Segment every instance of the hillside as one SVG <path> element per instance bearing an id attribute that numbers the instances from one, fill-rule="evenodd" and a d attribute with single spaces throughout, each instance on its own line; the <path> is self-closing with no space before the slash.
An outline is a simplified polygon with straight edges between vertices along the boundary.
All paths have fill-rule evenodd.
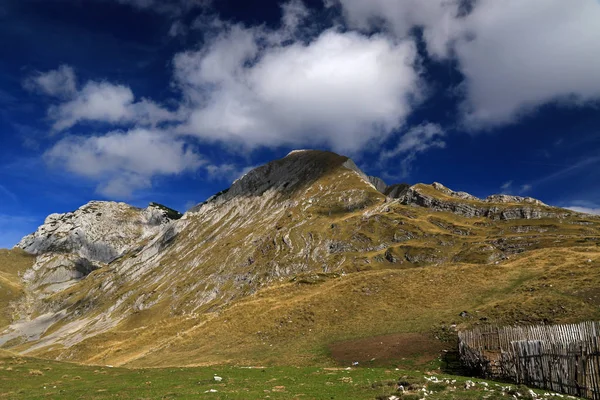
<path id="1" fill-rule="evenodd" d="M 327 365 L 357 359 L 376 362 L 428 362 L 452 344 L 441 341 L 452 332 L 451 326 L 489 323 L 568 322 L 600 318 L 600 218 L 548 206 L 534 199 L 499 195 L 482 199 L 438 185 L 391 185 L 364 175 L 349 158 L 326 152 L 298 151 L 250 172 L 227 189 L 188 211 L 181 218 L 162 206 L 152 205 L 143 211 L 120 203 L 93 202 L 72 213 L 50 216 L 39 230 L 25 238 L 18 246 L 37 257 L 32 268 L 27 264 L 17 291 L 8 300 L 16 311 L 11 324 L 0 336 L 0 346 L 24 354 L 88 363 L 135 366 L 173 366 L 227 363 L 248 364 Z M 0 270 L 8 274 L 15 262 L 8 260 L 0 263 Z M 399 343 L 422 349 L 421 354 L 404 352 Z"/>
<path id="2" fill-rule="evenodd" d="M 8 250 L 4 249 L 0 249 L 0 311 L 0 329 L 8 325 L 13 319 L 11 303 L 19 299 L 25 294 L 21 277 L 28 270 L 33 266 L 35 257 L 20 249 Z"/>

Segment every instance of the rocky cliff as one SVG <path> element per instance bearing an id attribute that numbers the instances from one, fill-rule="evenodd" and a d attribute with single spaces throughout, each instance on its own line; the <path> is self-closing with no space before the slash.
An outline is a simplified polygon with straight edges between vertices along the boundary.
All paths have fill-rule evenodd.
<path id="1" fill-rule="evenodd" d="M 155 203 L 144 209 L 139 209 L 123 203 L 92 201 L 75 211 L 63 214 L 52 214 L 47 217 L 44 223 L 33 233 L 24 237 L 16 246 L 31 254 L 38 257 L 33 267 L 24 274 L 23 278 L 28 283 L 30 288 L 40 289 L 46 292 L 52 292 L 65 289 L 95 270 L 111 262 L 155 236 L 173 220 L 168 216 L 169 210 Z"/>

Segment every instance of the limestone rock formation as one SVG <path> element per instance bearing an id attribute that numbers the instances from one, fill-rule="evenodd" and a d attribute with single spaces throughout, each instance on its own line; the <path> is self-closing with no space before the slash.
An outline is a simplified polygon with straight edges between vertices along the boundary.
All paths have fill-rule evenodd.
<path id="1" fill-rule="evenodd" d="M 520 219 L 563 218 L 575 214 L 570 211 L 549 206 L 534 198 L 498 194 L 490 196 L 483 200 L 465 192 L 452 190 L 437 182 L 430 185 L 418 184 L 410 186 L 406 184 L 396 184 L 384 187 L 381 180 L 374 180 L 377 178 L 369 177 L 369 182 L 377 182 L 376 188 L 388 197 L 396 200 L 402 204 L 423 207 L 438 211 L 450 212 L 467 217 L 484 217 L 507 220 Z"/>
<path id="2" fill-rule="evenodd" d="M 174 211 L 155 203 L 143 210 L 123 203 L 92 201 L 75 211 L 62 214 L 52 214 L 47 217 L 44 223 L 33 233 L 24 237 L 16 246 L 38 257 L 32 268 L 24 274 L 23 278 L 29 285 L 31 289 L 41 289 L 47 293 L 63 290 L 102 266 L 113 261 L 159 233 L 172 221 L 168 214 Z"/>
<path id="3" fill-rule="evenodd" d="M 24 237 L 16 246 L 32 254 L 39 255 L 45 253 L 73 253 L 91 262 L 98 262 L 107 263 L 118 257 L 138 242 L 154 235 L 159 232 L 162 226 L 170 221 L 167 211 L 154 204 L 142 210 L 123 203 L 92 201 L 75 211 L 62 214 L 52 214 L 47 217 L 44 223 L 33 233 Z"/>

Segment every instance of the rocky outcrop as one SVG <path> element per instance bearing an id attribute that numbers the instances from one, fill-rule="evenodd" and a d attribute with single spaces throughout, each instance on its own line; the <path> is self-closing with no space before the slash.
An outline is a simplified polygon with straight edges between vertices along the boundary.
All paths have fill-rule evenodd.
<path id="1" fill-rule="evenodd" d="M 503 220 L 521 219 L 564 218 L 574 213 L 567 210 L 551 207 L 536 199 L 529 197 L 525 197 L 505 195 L 492 195 L 483 200 L 463 191 L 455 191 L 437 182 L 430 185 L 419 184 L 411 186 L 407 184 L 396 184 L 384 187 L 384 182 L 375 177 L 368 177 L 369 182 L 373 184 L 378 190 L 389 198 L 396 199 L 402 204 L 429 208 L 435 211 L 441 211 L 450 212 L 468 217 L 484 217 Z"/>
<path id="2" fill-rule="evenodd" d="M 383 193 L 387 196 L 391 198 L 402 198 L 407 192 L 410 187 L 408 184 L 396 184 L 394 185 L 388 186 Z"/>
<path id="3" fill-rule="evenodd" d="M 484 201 L 490 203 L 524 203 L 536 205 L 541 206 L 547 206 L 539 200 L 535 199 L 531 197 L 525 197 L 509 195 L 501 194 L 492 195 L 487 197 Z"/>
<path id="4" fill-rule="evenodd" d="M 23 278 L 31 290 L 42 289 L 46 294 L 65 289 L 101 266 L 111 262 L 159 233 L 172 221 L 172 217 L 177 217 L 177 212 L 159 204 L 153 203 L 146 209 L 140 209 L 123 203 L 92 201 L 75 211 L 62 214 L 52 214 L 47 217 L 44 223 L 33 233 L 24 237 L 16 246 L 31 254 L 38 256 L 32 268 L 24 274 Z"/>
<path id="5" fill-rule="evenodd" d="M 436 211 L 443 211 L 450 212 L 467 217 L 485 217 L 495 220 L 533 219 L 550 218 L 564 218 L 574 214 L 568 210 L 550 207 L 537 200 L 533 201 L 524 198 L 512 197 L 518 202 L 508 202 L 496 204 L 491 201 L 482 201 L 473 196 L 463 192 L 455 192 L 442 189 L 442 193 L 453 198 L 438 197 L 423 190 L 422 185 L 415 185 L 407 189 L 406 193 L 398 197 L 398 201 L 402 204 L 411 205 L 429 208 Z M 491 195 L 489 199 L 496 199 L 497 197 Z M 431 186 L 437 190 L 441 185 L 437 187 L 433 185 Z M 526 199 L 521 201 L 518 199 Z"/>
<path id="6" fill-rule="evenodd" d="M 123 203 L 92 201 L 75 211 L 62 214 L 52 214 L 47 217 L 44 223 L 33 233 L 24 237 L 16 246 L 31 254 L 38 255 L 46 253 L 64 253 L 75 254 L 84 259 L 94 262 L 108 263 L 130 249 L 137 243 L 158 233 L 164 225 L 172 221 L 168 216 L 168 211 L 158 205 L 154 204 L 145 209 L 140 209 Z"/>
<path id="7" fill-rule="evenodd" d="M 385 194 L 386 190 L 388 187 L 386 183 L 380 178 L 373 176 L 368 176 L 368 181 L 380 192 Z"/>
<path id="8" fill-rule="evenodd" d="M 460 199 L 467 200 L 476 201 L 480 201 L 480 199 L 470 194 L 463 191 L 456 192 L 437 182 L 434 182 L 431 186 L 438 191 L 446 195 Z"/>

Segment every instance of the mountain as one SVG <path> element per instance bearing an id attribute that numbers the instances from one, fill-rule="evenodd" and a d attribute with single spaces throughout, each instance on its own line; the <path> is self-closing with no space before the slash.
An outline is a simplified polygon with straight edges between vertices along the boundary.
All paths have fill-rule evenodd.
<path id="1" fill-rule="evenodd" d="M 122 203 L 90 202 L 72 213 L 50 215 L 37 231 L 25 237 L 14 250 L 0 254 L 0 289 L 7 288 L 0 301 L 9 314 L 0 327 L 0 346 L 19 353 L 96 364 L 141 366 L 256 362 L 327 363 L 331 346 L 346 340 L 366 339 L 387 334 L 429 334 L 454 323 L 467 324 L 500 321 L 512 323 L 549 321 L 572 322 L 600 316 L 599 268 L 600 264 L 600 218 L 554 207 L 531 198 L 497 195 L 482 199 L 449 189 L 439 183 L 387 186 L 381 179 L 365 175 L 349 158 L 328 152 L 300 150 L 253 170 L 216 195 L 182 215 L 156 203 L 143 210 Z M 457 317 L 465 310 L 470 318 Z"/>

